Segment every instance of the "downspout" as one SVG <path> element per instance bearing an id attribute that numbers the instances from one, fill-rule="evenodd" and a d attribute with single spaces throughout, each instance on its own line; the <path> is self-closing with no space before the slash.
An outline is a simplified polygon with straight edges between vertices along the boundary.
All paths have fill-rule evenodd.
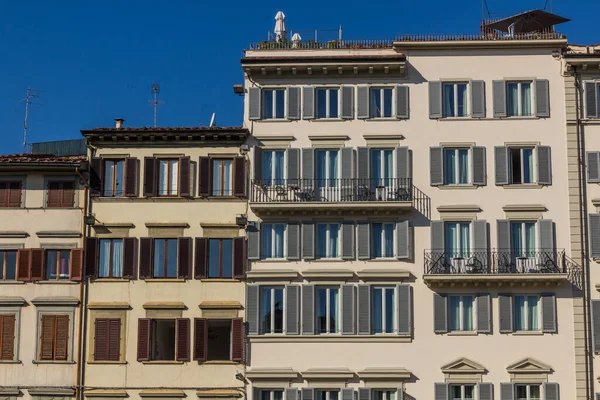
<path id="1" fill-rule="evenodd" d="M 82 278 L 79 284 L 80 290 L 79 315 L 78 338 L 79 359 L 78 362 L 75 393 L 75 398 L 82 400 L 83 398 L 83 390 L 82 390 L 84 370 L 84 359 L 81 352 L 82 346 L 85 341 L 84 334 L 84 295 L 85 269 L 82 264 Z M 84 183 L 84 200 L 82 224 L 82 247 L 84 247 L 86 240 L 86 231 L 85 216 L 87 215 L 88 205 L 88 190 L 89 186 L 88 183 L 81 173 L 78 166 L 76 167 L 75 172 Z"/>

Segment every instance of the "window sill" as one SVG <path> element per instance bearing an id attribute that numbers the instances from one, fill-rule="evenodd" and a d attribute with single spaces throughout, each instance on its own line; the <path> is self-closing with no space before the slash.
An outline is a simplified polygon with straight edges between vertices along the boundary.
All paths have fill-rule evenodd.
<path id="1" fill-rule="evenodd" d="M 305 261 L 321 263 L 324 262 L 331 262 L 335 263 L 340 262 L 345 262 L 350 260 L 346 260 L 339 258 L 317 258 L 312 260 L 307 260 Z"/>
<path id="2" fill-rule="evenodd" d="M 104 361 L 88 360 L 87 363 L 90 364 L 102 364 L 119 365 L 123 365 L 127 364 L 127 361 Z"/>
<path id="3" fill-rule="evenodd" d="M 204 365 L 236 365 L 240 363 L 234 361 L 228 360 L 210 360 L 202 363 Z"/>
<path id="4" fill-rule="evenodd" d="M 15 280 L 0 280 L 0 285 L 18 285 L 27 283 L 25 281 Z"/>
<path id="5" fill-rule="evenodd" d="M 0 360 L 0 364 L 21 364 L 23 363 L 19 360 Z"/>
<path id="6" fill-rule="evenodd" d="M 475 331 L 452 331 L 447 333 L 447 336 L 477 336 L 479 332 Z"/>
<path id="7" fill-rule="evenodd" d="M 387 117 L 380 118 L 376 118 L 368 117 L 370 118 L 361 119 L 368 122 L 388 121 L 396 121 L 404 119 L 408 119 L 406 118 Z M 361 120 L 360 117 L 359 120 Z"/>
<path id="8" fill-rule="evenodd" d="M 132 279 L 130 278 L 97 278 L 93 280 L 93 282 L 98 283 L 106 282 L 107 283 L 111 282 L 109 283 L 121 282 L 126 283 L 130 281 Z"/>
<path id="9" fill-rule="evenodd" d="M 44 285 L 49 284 L 68 285 L 76 285 L 80 283 L 79 281 L 63 280 L 41 280 L 37 281 L 32 281 L 37 284 L 42 284 Z"/>
<path id="10" fill-rule="evenodd" d="M 443 117 L 437 118 L 438 120 L 443 121 L 462 121 L 474 119 L 480 119 L 477 117 L 473 117 L 469 115 L 470 116 L 451 117 Z"/>
<path id="11" fill-rule="evenodd" d="M 387 335 L 291 335 L 273 334 L 271 335 L 254 335 L 248 336 L 249 342 L 261 342 L 272 343 L 291 342 L 296 343 L 319 342 L 335 342 L 346 343 L 350 342 L 354 343 L 358 342 L 363 343 L 408 343 L 412 342 L 412 338 L 408 336 L 403 336 L 391 334 Z"/>
<path id="12" fill-rule="evenodd" d="M 438 188 L 442 190 L 475 190 L 479 188 L 479 186 L 473 185 L 439 185 Z"/>
<path id="13" fill-rule="evenodd" d="M 542 185 L 534 183 L 535 184 L 515 184 L 501 185 L 503 188 L 508 189 L 540 189 L 544 187 L 544 185 Z"/>
<path id="14" fill-rule="evenodd" d="M 148 283 L 185 283 L 187 279 L 181 278 L 146 278 L 142 280 Z"/>
<path id="15" fill-rule="evenodd" d="M 184 364 L 184 361 L 177 361 L 166 360 L 162 361 L 142 361 L 142 364 L 163 365 L 177 365 Z"/>
<path id="16" fill-rule="evenodd" d="M 351 120 L 353 119 L 337 118 L 328 118 L 324 117 L 326 118 L 315 118 L 308 121 L 321 122 L 342 122 L 347 120 Z"/>
<path id="17" fill-rule="evenodd" d="M 283 123 L 281 122 L 287 123 L 300 120 L 300 118 L 296 120 L 291 120 L 287 118 L 269 118 L 271 119 L 259 118 L 261 119 L 252 120 L 250 121 L 259 122 L 278 123 Z"/>
<path id="18" fill-rule="evenodd" d="M 32 363 L 35 364 L 76 364 L 76 362 L 74 361 L 66 361 L 48 360 L 33 360 Z"/>
<path id="19" fill-rule="evenodd" d="M 289 260 L 285 258 L 269 258 L 267 259 L 253 260 L 254 262 L 267 263 L 278 263 L 292 261 L 302 261 L 300 260 Z"/>
<path id="20" fill-rule="evenodd" d="M 512 116 L 500 117 L 494 119 L 509 120 L 536 120 L 541 119 L 541 118 L 534 115 L 530 116 Z M 544 117 L 544 119 L 545 119 L 550 117 Z"/>
<path id="21" fill-rule="evenodd" d="M 78 207 L 71 206 L 69 207 L 43 207 L 43 209 L 54 210 L 70 210 L 81 209 Z"/>
<path id="22" fill-rule="evenodd" d="M 512 333 L 515 336 L 540 336 L 545 334 L 541 331 L 516 331 Z"/>
<path id="23" fill-rule="evenodd" d="M 374 258 L 363 260 L 361 261 L 374 262 L 383 262 L 398 261 L 398 258 L 392 257 L 382 257 L 380 258 Z M 346 261 L 352 261 L 350 260 L 343 260 Z"/>
<path id="24" fill-rule="evenodd" d="M 247 198 L 245 197 L 231 196 L 205 196 L 207 197 L 202 197 L 209 200 L 231 201 L 247 201 Z"/>
<path id="25" fill-rule="evenodd" d="M 202 282 L 222 283 L 234 283 L 241 282 L 241 280 L 232 278 L 204 278 L 199 280 Z"/>

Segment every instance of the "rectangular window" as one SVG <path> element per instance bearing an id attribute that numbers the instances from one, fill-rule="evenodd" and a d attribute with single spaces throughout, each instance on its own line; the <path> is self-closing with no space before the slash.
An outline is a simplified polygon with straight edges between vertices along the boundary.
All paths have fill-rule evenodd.
<path id="1" fill-rule="evenodd" d="M 100 278 L 119 277 L 123 277 L 123 239 L 99 239 L 99 266 L 98 275 Z"/>
<path id="2" fill-rule="evenodd" d="M 317 333 L 339 333 L 339 308 L 340 304 L 339 297 L 339 288 L 335 287 L 316 287 L 316 303 Z"/>
<path id="3" fill-rule="evenodd" d="M 206 344 L 207 350 L 207 361 L 216 360 L 231 360 L 232 329 L 232 324 L 231 320 L 225 319 L 217 319 L 213 320 L 208 320 L 207 323 L 208 336 Z"/>
<path id="4" fill-rule="evenodd" d="M 470 229 L 470 222 L 445 222 L 445 251 L 448 258 L 453 259 L 461 259 L 469 256 L 471 246 Z"/>
<path id="5" fill-rule="evenodd" d="M 336 150 L 316 150 L 317 170 L 317 186 L 322 191 L 324 196 L 326 197 L 328 193 L 324 188 L 330 188 L 337 187 L 339 174 L 339 152 Z"/>
<path id="6" fill-rule="evenodd" d="M 69 358 L 70 324 L 68 314 L 42 314 L 40 322 L 39 347 L 39 359 L 44 361 L 51 360 L 65 361 Z"/>
<path id="7" fill-rule="evenodd" d="M 372 231 L 371 238 L 372 249 L 371 250 L 371 254 L 373 258 L 390 258 L 394 257 L 394 223 L 373 223 L 371 226 Z"/>
<path id="8" fill-rule="evenodd" d="M 178 196 L 179 159 L 158 159 L 159 166 L 158 187 L 158 196 Z"/>
<path id="9" fill-rule="evenodd" d="M 541 395 L 540 386 L 542 385 L 536 384 L 526 384 L 528 385 L 517 384 L 515 388 L 516 390 L 516 400 L 541 400 Z"/>
<path id="10" fill-rule="evenodd" d="M 393 88 L 389 87 L 371 87 L 370 90 L 370 118 L 392 118 L 392 110 Z"/>
<path id="11" fill-rule="evenodd" d="M 539 298 L 537 295 L 518 295 L 514 297 L 514 325 L 516 331 L 536 331 L 540 330 L 539 319 L 540 319 Z"/>
<path id="12" fill-rule="evenodd" d="M 45 276 L 47 280 L 62 280 L 69 279 L 70 265 L 70 250 L 46 250 L 45 269 Z"/>
<path id="13" fill-rule="evenodd" d="M 316 102 L 317 118 L 339 118 L 339 88 L 317 88 L 316 91 Z"/>
<path id="14" fill-rule="evenodd" d="M 370 187 L 375 190 L 392 186 L 393 174 L 393 150 L 389 149 L 373 149 L 371 152 L 371 167 L 370 165 L 371 182 Z M 381 197 L 379 194 L 377 198 Z M 361 181 L 360 184 L 364 184 Z"/>
<path id="15" fill-rule="evenodd" d="M 535 257 L 536 239 L 536 222 L 526 222 L 514 221 L 510 223 L 511 231 L 511 251 L 514 257 Z"/>
<path id="16" fill-rule="evenodd" d="M 103 196 L 108 197 L 120 197 L 125 195 L 124 190 L 124 170 L 125 160 L 104 160 Z"/>
<path id="17" fill-rule="evenodd" d="M 469 149 L 461 148 L 444 148 L 444 184 L 447 185 L 469 184 Z"/>
<path id="18" fill-rule="evenodd" d="M 177 239 L 154 239 L 154 255 L 153 278 L 177 278 Z"/>
<path id="19" fill-rule="evenodd" d="M 5 181 L 0 183 L 0 208 L 15 207 L 20 207 L 21 205 L 22 181 Z"/>
<path id="20" fill-rule="evenodd" d="M 285 89 L 263 89 L 263 119 L 281 119 L 285 118 Z"/>
<path id="21" fill-rule="evenodd" d="M 261 184 L 266 186 L 277 185 L 283 185 L 285 177 L 285 150 L 263 150 L 262 179 Z"/>
<path id="22" fill-rule="evenodd" d="M 443 117 L 466 117 L 468 114 L 468 106 L 467 83 L 443 83 Z"/>
<path id="23" fill-rule="evenodd" d="M 535 182 L 534 177 L 534 148 L 509 148 L 509 156 L 510 176 L 512 184 L 530 184 Z"/>
<path id="24" fill-rule="evenodd" d="M 450 385 L 450 400 L 475 400 L 475 385 L 469 384 L 464 385 Z"/>
<path id="25" fill-rule="evenodd" d="M 48 181 L 47 203 L 47 207 L 52 208 L 70 208 L 74 207 L 75 194 L 74 189 L 75 185 L 73 181 Z"/>
<path id="26" fill-rule="evenodd" d="M 120 361 L 121 351 L 120 347 L 121 343 L 121 319 L 117 318 L 96 318 L 94 326 L 95 331 L 94 340 L 94 351 L 93 356 L 95 361 Z"/>
<path id="27" fill-rule="evenodd" d="M 339 398 L 339 391 L 329 390 L 319 390 L 317 391 L 316 392 L 316 400 L 338 400 Z"/>
<path id="28" fill-rule="evenodd" d="M 15 360 L 15 344 L 17 340 L 16 335 L 16 320 L 17 322 L 16 314 L 2 314 L 0 317 L 0 360 Z"/>
<path id="29" fill-rule="evenodd" d="M 260 390 L 260 400 L 283 400 L 283 390 L 266 390 L 262 389 L 264 390 Z"/>
<path id="30" fill-rule="evenodd" d="M 449 322 L 448 320 L 449 331 L 474 331 L 474 296 L 448 296 L 448 308 L 449 306 L 448 314 Z"/>
<path id="31" fill-rule="evenodd" d="M 339 258 L 340 224 L 333 223 L 331 224 L 317 224 L 317 258 Z"/>
<path id="32" fill-rule="evenodd" d="M 209 278 L 232 278 L 233 262 L 233 239 L 209 239 Z"/>
<path id="33" fill-rule="evenodd" d="M 283 318 L 284 296 L 284 289 L 280 287 L 260 287 L 260 304 L 261 334 L 283 333 Z"/>
<path id="34" fill-rule="evenodd" d="M 532 82 L 507 82 L 506 92 L 507 104 L 507 116 L 532 116 L 532 90 L 531 92 Z"/>
<path id="35" fill-rule="evenodd" d="M 262 257 L 266 259 L 281 259 L 285 257 L 284 252 L 284 241 L 286 224 L 264 224 L 261 226 L 262 242 Z"/>
<path id="36" fill-rule="evenodd" d="M 213 185 L 212 196 L 233 196 L 233 159 L 213 159 L 212 179 Z"/>
<path id="37" fill-rule="evenodd" d="M 395 288 L 391 287 L 376 287 L 372 289 L 372 299 L 371 297 L 372 305 L 372 330 L 374 334 L 383 333 L 393 333 L 395 324 L 394 322 L 395 318 Z"/>
<path id="38" fill-rule="evenodd" d="M 0 280 L 16 280 L 17 258 L 17 250 L 0 250 Z"/>
<path id="39" fill-rule="evenodd" d="M 175 360 L 176 348 L 176 319 L 151 319 L 150 342 L 150 361 L 167 361 Z"/>

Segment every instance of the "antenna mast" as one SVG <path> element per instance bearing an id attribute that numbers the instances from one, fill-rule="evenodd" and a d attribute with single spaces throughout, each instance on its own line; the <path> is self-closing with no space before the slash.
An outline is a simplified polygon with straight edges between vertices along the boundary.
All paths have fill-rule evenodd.
<path id="1" fill-rule="evenodd" d="M 153 126 L 156 127 L 157 125 L 157 110 L 159 105 L 164 104 L 164 101 L 160 100 L 158 100 L 158 95 L 160 92 L 160 85 L 156 83 L 152 83 L 151 86 L 151 91 L 153 95 L 153 100 L 150 100 L 150 103 L 153 108 L 154 113 Z"/>
<path id="2" fill-rule="evenodd" d="M 27 126 L 29 111 L 29 106 L 33 104 L 38 105 L 45 105 L 41 103 L 33 102 L 32 99 L 39 98 L 42 92 L 44 91 L 40 90 L 33 89 L 30 87 L 28 87 L 26 93 L 26 97 L 18 102 L 25 103 L 25 114 L 23 126 L 24 131 L 23 132 L 23 148 L 24 152 L 27 152 L 27 132 L 28 126 Z"/>

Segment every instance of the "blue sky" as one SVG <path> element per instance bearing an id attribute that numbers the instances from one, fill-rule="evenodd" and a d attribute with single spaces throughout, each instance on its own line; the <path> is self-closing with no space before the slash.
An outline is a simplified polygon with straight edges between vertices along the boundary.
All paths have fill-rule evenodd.
<path id="1" fill-rule="evenodd" d="M 166 102 L 159 109 L 158 124 L 162 126 L 195 126 L 209 123 L 211 115 L 215 111 L 217 125 L 241 125 L 242 98 L 233 94 L 232 85 L 243 81 L 239 60 L 250 42 L 264 40 L 274 25 L 274 16 L 279 9 L 285 12 L 288 29 L 303 30 L 337 28 L 342 24 L 345 38 L 389 38 L 406 33 L 474 33 L 478 31 L 481 17 L 481 0 L 454 1 L 350 0 L 335 2 L 221 0 L 217 1 L 189 0 L 32 0 L 22 1 L 0 0 L 0 116 L 2 135 L 1 154 L 21 152 L 24 105 L 17 102 L 24 97 L 27 86 L 45 91 L 39 100 L 46 106 L 32 106 L 29 123 L 29 142 L 74 138 L 80 138 L 79 129 L 113 125 L 115 117 L 125 117 L 127 126 L 152 126 L 152 116 L 150 84 L 155 81 L 161 84 L 160 98 Z M 554 0 L 553 11 L 574 20 L 560 27 L 573 43 L 598 43 L 597 18 L 600 13 L 600 0 Z M 488 0 L 488 8 L 493 13 L 509 14 L 535 8 L 543 8 L 545 0 Z"/>

